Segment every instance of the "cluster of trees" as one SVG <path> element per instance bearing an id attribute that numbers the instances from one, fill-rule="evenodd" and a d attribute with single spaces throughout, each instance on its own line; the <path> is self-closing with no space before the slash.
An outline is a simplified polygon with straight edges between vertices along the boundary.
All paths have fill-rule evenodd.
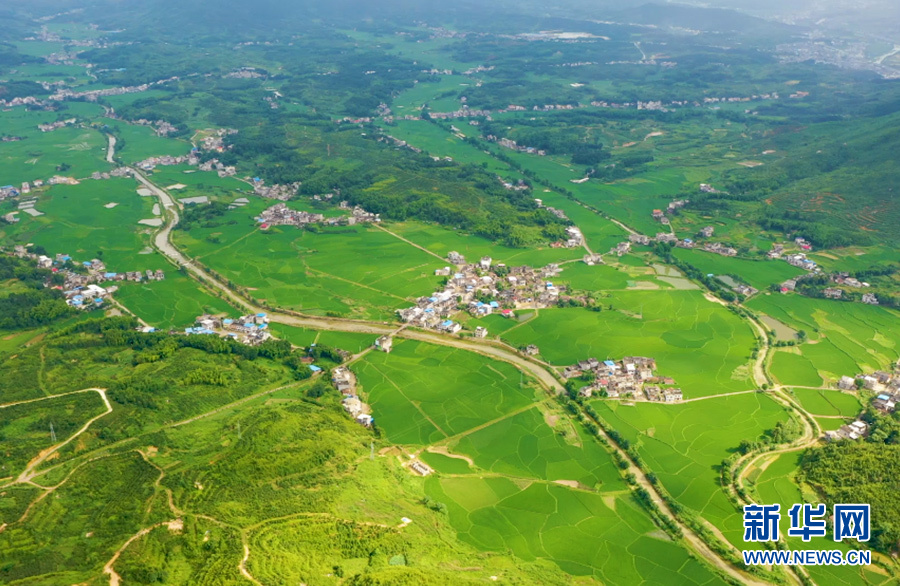
<path id="1" fill-rule="evenodd" d="M 290 356 L 292 348 L 288 341 L 270 339 L 257 346 L 247 346 L 229 338 L 207 335 L 170 335 L 160 332 L 145 333 L 135 330 L 138 324 L 134 318 L 125 316 L 120 317 L 86 320 L 62 331 L 61 335 L 76 333 L 100 334 L 102 344 L 111 347 L 128 347 L 136 351 L 133 359 L 136 364 L 157 362 L 170 357 L 180 348 L 191 348 L 212 354 L 231 354 L 247 360 L 262 358 L 280 360 Z"/>
<path id="2" fill-rule="evenodd" d="M 11 293 L 0 298 L 0 329 L 11 330 L 26 329 L 46 325 L 73 314 L 74 310 L 67 305 L 61 292 L 55 289 L 45 287 L 44 284 L 57 284 L 63 278 L 45 269 L 39 269 L 18 258 L 2 256 L 0 260 L 0 281 L 15 280 L 25 286 L 26 290 Z"/>
<path id="3" fill-rule="evenodd" d="M 815 275 L 798 281 L 796 287 L 796 291 L 806 296 L 816 298 L 825 298 L 825 289 L 840 286 L 832 283 L 830 275 Z M 882 290 L 877 290 L 877 298 L 880 305 L 892 307 L 900 307 L 900 296 L 894 295 L 893 292 L 886 292 Z M 845 288 L 842 288 L 844 292 L 839 300 L 851 302 L 861 302 L 864 294 L 872 291 L 863 291 Z M 869 271 L 861 271 L 856 274 L 863 275 L 872 275 L 873 273 Z M 855 277 L 861 280 L 867 277 Z"/>
<path id="4" fill-rule="evenodd" d="M 307 141 L 299 145 L 291 127 L 266 125 L 232 136 L 233 153 L 242 161 L 257 165 L 258 174 L 271 183 L 301 182 L 300 193 L 304 195 L 333 192 L 339 193 L 341 198 L 391 220 L 419 219 L 461 229 L 510 246 L 521 247 L 535 242 L 561 239 L 566 223 L 545 210 L 539 209 L 528 191 L 508 190 L 484 167 L 433 160 L 430 156 L 396 149 L 378 141 L 379 129 L 373 128 L 366 138 L 360 137 L 358 129 L 340 130 L 328 121 L 320 131 L 307 125 Z"/>
<path id="5" fill-rule="evenodd" d="M 226 204 L 217 201 L 213 201 L 207 204 L 193 204 L 185 205 L 176 229 L 187 231 L 195 227 L 201 227 L 208 228 L 217 226 L 221 224 L 220 218 L 225 215 L 228 208 Z"/>
<path id="6" fill-rule="evenodd" d="M 801 479 L 816 487 L 822 494 L 829 506 L 838 503 L 867 503 L 871 505 L 871 546 L 880 551 L 889 553 L 896 550 L 900 541 L 900 499 L 896 499 L 896 489 L 900 482 L 900 446 L 894 433 L 889 443 L 863 442 L 846 442 L 832 443 L 820 448 L 809 449 L 801 458 Z"/>

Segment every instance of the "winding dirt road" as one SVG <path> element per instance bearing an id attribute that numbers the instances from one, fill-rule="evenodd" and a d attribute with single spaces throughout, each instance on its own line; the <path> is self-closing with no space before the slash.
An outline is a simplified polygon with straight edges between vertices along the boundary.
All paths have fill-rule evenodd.
<path id="1" fill-rule="evenodd" d="M 97 392 L 105 405 L 106 411 L 90 419 L 75 433 L 65 440 L 40 452 L 37 457 L 31 460 L 13 483 L 29 483 L 38 474 L 35 470 L 52 455 L 60 449 L 70 443 L 86 431 L 96 421 L 112 412 L 112 407 L 107 397 L 105 389 L 95 388 L 81 390 L 29 400 L 21 401 L 0 405 L 0 409 L 18 405 L 33 403 L 82 393 Z"/>

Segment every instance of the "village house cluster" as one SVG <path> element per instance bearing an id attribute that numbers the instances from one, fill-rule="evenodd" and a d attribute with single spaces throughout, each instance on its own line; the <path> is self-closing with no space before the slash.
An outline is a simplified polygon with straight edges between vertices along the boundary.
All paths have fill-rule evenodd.
<path id="1" fill-rule="evenodd" d="M 872 406 L 881 413 L 889 414 L 894 412 L 900 399 L 900 362 L 895 366 L 894 373 L 883 371 L 877 371 L 871 374 L 860 374 L 855 377 L 843 376 L 838 383 L 838 388 L 847 391 L 854 391 L 861 387 L 878 394 L 871 401 Z M 849 440 L 854 441 L 869 435 L 869 425 L 865 422 L 858 419 L 836 430 L 826 432 L 825 436 L 827 440 L 832 441 Z"/>
<path id="2" fill-rule="evenodd" d="M 300 186 L 300 183 L 266 185 L 264 180 L 258 177 L 254 177 L 251 181 L 255 194 L 266 199 L 272 199 L 282 201 L 286 201 L 295 196 Z"/>
<path id="3" fill-rule="evenodd" d="M 647 401 L 671 403 L 683 401 L 682 389 L 669 386 L 676 384 L 672 378 L 659 376 L 655 373 L 656 363 L 654 359 L 645 357 L 626 357 L 618 361 L 608 360 L 601 361 L 594 358 L 586 359 L 564 369 L 563 378 L 570 379 L 589 374 L 593 376 L 593 382 L 580 388 L 578 392 L 580 396 L 590 398 L 596 393 L 600 393 L 610 398 L 619 398 L 625 396 L 639 398 L 642 394 Z"/>
<path id="4" fill-rule="evenodd" d="M 106 265 L 99 258 L 79 263 L 85 272 L 77 272 L 68 267 L 76 263 L 69 254 L 56 254 L 54 258 L 29 252 L 21 244 L 14 247 L 13 256 L 35 260 L 37 268 L 48 269 L 65 277 L 63 287 L 66 293 L 75 292 L 97 283 L 128 281 L 132 282 L 153 281 L 160 281 L 165 279 L 165 273 L 161 270 L 134 271 L 119 273 L 108 271 Z M 114 288 L 109 288 L 108 293 L 114 292 Z"/>
<path id="5" fill-rule="evenodd" d="M 448 261 L 457 266 L 455 270 L 448 266 L 435 271 L 435 275 L 448 277 L 444 290 L 434 292 L 431 296 L 419 298 L 415 306 L 398 311 L 401 320 L 410 324 L 449 333 L 457 333 L 462 329 L 462 325 L 449 318 L 462 307 L 475 317 L 482 317 L 496 313 L 506 316 L 512 316 L 512 309 L 552 307 L 558 303 L 560 294 L 566 288 L 556 286 L 547 279 L 558 275 L 561 271 L 558 265 L 552 264 L 540 270 L 527 266 L 507 267 L 504 263 L 494 265 L 491 257 L 484 257 L 476 264 L 465 264 L 465 258 L 455 251 L 448 254 Z M 481 337 L 488 335 L 486 329 Z"/>
<path id="6" fill-rule="evenodd" d="M 50 132 L 68 126 L 74 125 L 78 122 L 76 118 L 72 118 L 68 119 L 55 122 L 48 124 L 39 124 L 38 129 L 45 133 Z"/>
<path id="7" fill-rule="evenodd" d="M 364 223 L 377 223 L 381 221 L 380 216 L 369 212 L 358 206 L 353 207 L 350 211 L 350 215 L 326 218 L 323 214 L 290 209 L 285 203 L 279 203 L 263 211 L 257 219 L 263 229 L 277 225 L 290 225 L 300 227 L 312 224 L 337 225 L 354 225 Z M 341 206 L 344 210 L 349 208 L 346 202 L 342 202 Z"/>
<path id="8" fill-rule="evenodd" d="M 664 225 L 670 225 L 670 215 L 676 215 L 680 209 L 684 208 L 691 200 L 674 200 L 668 204 L 666 211 L 659 209 L 652 210 L 652 217 Z"/>
<path id="9" fill-rule="evenodd" d="M 869 425 L 865 422 L 858 419 L 850 423 L 842 426 L 836 430 L 830 430 L 825 432 L 825 438 L 829 441 L 837 441 L 846 440 L 855 441 L 867 436 L 869 432 Z"/>
<path id="10" fill-rule="evenodd" d="M 157 136 L 167 136 L 167 135 L 178 131 L 177 127 L 164 120 L 159 120 L 153 121 L 141 118 L 143 119 L 132 120 L 131 123 L 136 125 L 147 126 L 153 129 Z"/>
<path id="11" fill-rule="evenodd" d="M 249 346 L 256 346 L 261 344 L 272 337 L 268 330 L 269 320 L 265 313 L 243 315 L 237 319 L 225 318 L 206 314 L 198 317 L 195 322 L 195 326 L 184 329 L 185 334 L 215 335 L 232 339 Z"/>
<path id="12" fill-rule="evenodd" d="M 343 395 L 342 404 L 343 408 L 353 417 L 356 422 L 366 427 L 372 427 L 374 420 L 371 414 L 371 409 L 369 405 L 363 402 L 356 392 L 357 381 L 356 377 L 348 367 L 342 366 L 332 370 L 332 383 L 339 392 Z"/>

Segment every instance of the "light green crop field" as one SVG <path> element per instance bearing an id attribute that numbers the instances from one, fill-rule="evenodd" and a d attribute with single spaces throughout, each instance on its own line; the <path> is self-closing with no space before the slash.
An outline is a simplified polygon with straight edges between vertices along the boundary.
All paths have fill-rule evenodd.
<path id="1" fill-rule="evenodd" d="M 837 390 L 818 390 L 797 388 L 792 391 L 801 404 L 803 408 L 813 415 L 854 417 L 862 411 L 862 404 L 857 396 Z"/>
<path id="2" fill-rule="evenodd" d="M 523 489 L 510 479 L 495 477 L 432 477 L 426 481 L 426 490 L 431 497 L 447 504 L 451 524 L 458 530 L 461 539 L 485 551 L 510 551 L 523 560 L 547 559 L 570 574 L 594 578 L 610 584 L 639 583 L 694 584 L 718 584 L 723 583 L 660 532 L 630 495 L 605 496 L 552 484 L 532 483 Z"/>
<path id="3" fill-rule="evenodd" d="M 464 432 L 532 405 L 536 391 L 531 386 L 520 387 L 520 373 L 513 366 L 500 362 L 494 362 L 470 352 L 408 341 L 396 342 L 391 354 L 371 352 L 355 368 L 377 424 L 392 442 L 398 444 L 429 444 Z"/>
<path id="4" fill-rule="evenodd" d="M 34 208 L 44 214 L 35 218 L 19 211 L 20 222 L 4 229 L 5 235 L 18 243 L 32 243 L 43 246 L 52 256 L 58 253 L 69 254 L 76 262 L 100 258 L 111 272 L 166 269 L 171 266 L 159 256 L 137 254 L 149 245 L 153 227 L 138 224 L 138 220 L 154 218 L 152 211 L 156 198 L 141 198 L 136 192 L 136 184 L 132 179 L 114 179 L 98 181 L 87 180 L 77 185 L 57 185 L 37 194 L 38 199 Z M 112 207 L 105 207 L 113 203 L 117 204 Z"/>
<path id="5" fill-rule="evenodd" d="M 571 249 L 546 247 L 536 248 L 509 248 L 475 235 L 466 235 L 437 226 L 416 222 L 391 223 L 385 227 L 392 232 L 444 258 L 451 251 L 460 252 L 470 264 L 476 262 L 483 256 L 490 256 L 495 263 L 504 263 L 510 266 L 527 265 L 537 267 L 542 267 L 548 264 L 581 258 L 585 251 L 579 247 Z"/>
<path id="6" fill-rule="evenodd" d="M 781 384 L 788 385 L 811 386 L 815 387 L 823 385 L 823 380 L 809 359 L 799 353 L 778 349 L 773 354 L 770 372 Z"/>
<path id="7" fill-rule="evenodd" d="M 660 376 L 672 376 L 689 398 L 753 389 L 748 363 L 754 342 L 754 336 L 749 326 L 724 308 L 707 300 L 698 291 L 616 291 L 601 299 L 604 311 L 596 312 L 579 309 L 542 309 L 538 317 L 502 334 L 504 340 L 517 347 L 529 344 L 538 345 L 544 358 L 555 365 L 568 365 L 590 357 L 616 359 L 626 356 L 646 356 L 656 359 Z"/>
<path id="8" fill-rule="evenodd" d="M 588 291 L 623 290 L 628 288 L 631 277 L 628 273 L 608 265 L 601 265 L 589 266 L 581 261 L 565 265 L 563 272 L 554 280 L 568 285 L 572 291 Z"/>
<path id="9" fill-rule="evenodd" d="M 221 225 L 210 228 L 193 228 L 188 235 L 178 231 L 173 237 L 188 253 L 239 285 L 247 288 L 252 295 L 271 304 L 318 314 L 333 312 L 339 315 L 391 320 L 396 310 L 409 305 L 411 300 L 434 291 L 438 283 L 433 271 L 445 265 L 440 260 L 377 228 L 355 227 L 324 229 L 315 233 L 288 226 L 274 227 L 263 233 L 251 217 L 259 203 L 227 213 Z"/>
<path id="10" fill-rule="evenodd" d="M 160 166 L 155 168 L 149 178 L 164 189 L 177 185 L 185 186 L 179 189 L 168 189 L 169 193 L 176 199 L 181 198 L 201 196 L 205 195 L 212 199 L 229 203 L 234 199 L 240 196 L 238 192 L 251 190 L 247 184 L 233 177 L 219 177 L 216 172 L 205 172 L 186 165 L 177 165 L 173 166 Z M 249 200 L 252 196 L 246 196 Z"/>
<path id="11" fill-rule="evenodd" d="M 166 270 L 166 278 L 162 281 L 135 283 L 122 282 L 115 296 L 117 300 L 149 324 L 158 328 L 183 327 L 193 325 L 195 318 L 203 314 L 218 314 L 223 313 L 234 316 L 237 312 L 227 302 L 208 293 L 189 277 L 181 274 L 170 265 Z"/>
<path id="12" fill-rule="evenodd" d="M 810 341 L 799 347 L 802 355 L 810 361 L 819 374 L 830 380 L 836 380 L 845 375 L 852 376 L 861 372 L 870 372 L 884 368 L 900 357 L 900 330 L 895 326 L 900 315 L 896 310 L 861 304 L 808 298 L 798 295 L 764 295 L 752 299 L 747 305 L 752 309 L 761 311 L 797 329 L 806 331 Z"/>
<path id="13" fill-rule="evenodd" d="M 38 179 L 46 180 L 55 175 L 85 178 L 95 171 L 107 171 L 111 166 L 105 162 L 106 137 L 97 130 L 75 126 L 63 127 L 50 132 L 42 132 L 37 128 L 38 124 L 55 122 L 60 116 L 64 119 L 80 116 L 83 111 L 92 111 L 93 107 L 75 109 L 64 114 L 49 112 L 30 112 L 19 108 L 6 112 L 0 112 L 0 124 L 3 128 L 3 134 L 22 137 L 21 141 L 0 143 L 0 185 L 12 184 L 17 186 L 23 182 L 31 182 Z"/>
<path id="14" fill-rule="evenodd" d="M 704 273 L 719 275 L 737 275 L 757 289 L 762 290 L 773 284 L 780 283 L 803 274 L 804 271 L 779 260 L 764 260 L 754 261 L 728 257 L 699 250 L 691 250 L 675 248 L 673 252 L 674 256 L 689 263 Z"/>
<path id="15" fill-rule="evenodd" d="M 717 467 L 738 447 L 742 440 L 754 440 L 781 421 L 787 420 L 787 413 L 781 406 L 762 394 L 752 393 L 676 405 L 642 404 L 627 406 L 611 401 L 596 401 L 592 403 L 599 416 L 637 447 L 648 467 L 653 470 L 669 493 L 682 505 L 697 512 L 722 531 L 729 541 L 739 547 L 743 545 L 741 516 L 721 488 Z"/>
<path id="16" fill-rule="evenodd" d="M 166 155 L 176 156 L 188 154 L 191 148 L 190 143 L 180 140 L 157 136 L 155 130 L 149 127 L 129 124 L 121 120 L 102 119 L 110 128 L 119 141 L 116 146 L 116 157 L 130 163 L 141 161 L 151 157 L 156 157 Z"/>
<path id="17" fill-rule="evenodd" d="M 563 420 L 560 428 L 550 426 L 547 420 L 553 417 L 535 408 L 508 417 L 462 437 L 450 446 L 452 453 L 465 454 L 472 458 L 476 466 L 491 473 L 509 476 L 515 478 L 530 478 L 549 481 L 566 481 L 587 489 L 616 492 L 626 488 L 611 458 L 600 444 L 579 428 L 574 428 L 568 420 Z"/>

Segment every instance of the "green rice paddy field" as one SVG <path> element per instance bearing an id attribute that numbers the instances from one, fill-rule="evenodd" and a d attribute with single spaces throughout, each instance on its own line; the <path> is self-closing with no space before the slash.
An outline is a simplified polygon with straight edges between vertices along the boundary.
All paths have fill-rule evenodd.
<path id="1" fill-rule="evenodd" d="M 211 268 L 249 290 L 256 297 L 274 305 L 320 314 L 328 312 L 384 320 L 393 319 L 395 310 L 409 305 L 411 299 L 433 292 L 438 282 L 433 270 L 446 265 L 438 259 L 381 230 L 363 227 L 323 229 L 317 234 L 290 226 L 273 227 L 267 232 L 261 231 L 253 220 L 251 206 L 228 213 L 222 225 L 210 228 L 194 228 L 187 234 L 178 231 L 174 236 L 179 246 Z"/>
<path id="2" fill-rule="evenodd" d="M 799 358 L 784 359 L 779 353 L 773 366 L 774 373 L 796 382 L 786 383 L 808 386 L 807 382 L 813 381 L 812 370 L 817 371 L 819 377 L 833 382 L 843 376 L 853 376 L 859 373 L 883 369 L 900 357 L 900 330 L 895 326 L 900 315 L 896 310 L 862 304 L 806 298 L 799 295 L 763 295 L 748 301 L 748 307 L 771 316 L 798 330 L 806 330 L 810 341 L 799 346 L 800 354 L 811 364 L 811 369 L 804 364 L 799 374 L 793 374 L 788 366 L 798 367 Z"/>
<path id="3" fill-rule="evenodd" d="M 132 179 L 114 179 L 99 181 L 87 180 L 77 185 L 58 185 L 38 193 L 35 208 L 44 214 L 35 218 L 19 211 L 20 222 L 4 229 L 5 236 L 19 243 L 32 243 L 43 246 L 50 254 L 67 253 L 77 262 L 98 257 L 105 262 L 110 271 L 119 272 L 152 269 L 167 269 L 171 266 L 157 255 L 139 255 L 138 253 L 149 245 L 152 228 L 138 224 L 138 220 L 153 218 L 152 211 L 156 198 L 141 198 L 136 192 L 136 184 Z"/>
<path id="4" fill-rule="evenodd" d="M 805 410 L 814 415 L 825 416 L 832 416 L 855 417 L 864 409 L 857 395 L 835 390 L 825 390 L 803 389 L 798 388 L 791 390 Z"/>
<path id="5" fill-rule="evenodd" d="M 422 458 L 439 472 L 425 481 L 426 494 L 447 506 L 450 523 L 464 541 L 484 551 L 510 551 L 524 561 L 549 560 L 574 576 L 592 576 L 610 583 L 677 580 L 679 584 L 719 584 L 719 580 L 656 527 L 629 493 L 617 467 L 604 447 L 568 419 L 546 411 L 541 391 L 519 387 L 519 374 L 512 366 L 488 360 L 473 353 L 401 340 L 390 354 L 370 353 L 355 368 L 379 428 L 392 443 L 423 445 L 435 442 L 454 457 L 437 453 L 424 453 Z"/>
<path id="6" fill-rule="evenodd" d="M 3 134 L 22 137 L 21 141 L 0 143 L 0 185 L 17 185 L 39 179 L 46 180 L 55 175 L 71 176 L 77 178 L 87 177 L 95 171 L 106 171 L 111 167 L 105 160 L 107 141 L 105 136 L 97 130 L 75 126 L 68 126 L 44 133 L 39 130 L 36 125 L 55 122 L 60 116 L 64 119 L 95 115 L 99 107 L 85 104 L 73 104 L 65 113 L 27 111 L 19 107 L 7 112 L 0 112 L 0 126 Z"/>
<path id="7" fill-rule="evenodd" d="M 490 241 L 479 236 L 463 234 L 437 226 L 416 222 L 389 223 L 386 227 L 390 231 L 444 258 L 451 251 L 456 251 L 463 255 L 467 262 L 476 262 L 483 256 L 490 256 L 495 263 L 504 263 L 510 266 L 525 265 L 540 267 L 569 260 L 580 259 L 584 254 L 584 250 L 580 248 L 569 249 L 544 247 L 538 248 L 510 248 Z"/>
<path id="8" fill-rule="evenodd" d="M 600 312 L 577 309 L 542 309 L 538 317 L 502 334 L 504 340 L 517 347 L 533 343 L 539 346 L 543 358 L 557 366 L 568 365 L 589 357 L 618 359 L 624 356 L 648 356 L 656 359 L 660 375 L 673 377 L 689 398 L 753 389 L 748 363 L 755 339 L 749 326 L 724 308 L 707 300 L 698 291 L 616 291 L 601 299 L 604 310 Z"/>
<path id="9" fill-rule="evenodd" d="M 779 260 L 766 260 L 754 261 L 728 257 L 699 250 L 690 250 L 677 248 L 673 250 L 673 256 L 691 264 L 704 273 L 719 275 L 737 275 L 757 289 L 762 290 L 775 283 L 780 283 L 803 274 L 804 271 Z"/>
<path id="10" fill-rule="evenodd" d="M 770 372 L 779 383 L 787 385 L 795 385 L 816 387 L 822 385 L 824 381 L 810 360 L 801 354 L 797 349 L 793 347 L 792 351 L 780 349 L 773 352 Z"/>
<path id="11" fill-rule="evenodd" d="M 752 393 L 676 405 L 642 404 L 627 406 L 611 401 L 596 401 L 592 403 L 599 416 L 637 447 L 646 464 L 658 477 L 668 492 L 682 505 L 697 512 L 721 531 L 729 541 L 739 547 L 743 546 L 743 526 L 741 516 L 720 487 L 718 465 L 739 447 L 742 440 L 758 438 L 778 422 L 788 420 L 787 412 L 779 405 L 761 393 Z"/>
<path id="12" fill-rule="evenodd" d="M 657 528 L 629 494 L 603 495 L 552 484 L 532 483 L 523 489 L 515 481 L 500 477 L 431 477 L 426 482 L 426 491 L 433 498 L 447 505 L 451 522 L 462 540 L 486 551 L 510 551 L 526 561 L 542 559 L 551 561 L 574 576 L 590 576 L 610 584 L 639 583 L 692 584 L 719 584 L 723 583 L 704 566 L 695 560 Z"/>
<path id="13" fill-rule="evenodd" d="M 118 120 L 104 119 L 105 123 L 109 125 L 113 133 L 120 141 L 116 147 L 116 156 L 129 163 L 141 161 L 151 157 L 166 155 L 178 156 L 188 154 L 191 148 L 190 144 L 184 141 L 157 136 L 155 131 L 149 127 L 129 124 Z"/>
<path id="14" fill-rule="evenodd" d="M 131 311 L 151 325 L 158 328 L 183 327 L 193 325 L 196 317 L 202 314 L 216 314 L 223 313 L 235 316 L 237 312 L 227 302 L 211 295 L 189 277 L 178 272 L 171 265 L 167 267 L 165 280 L 139 283 L 123 283 L 115 294 L 116 299 Z"/>
<path id="15" fill-rule="evenodd" d="M 520 373 L 513 366 L 500 362 L 491 362 L 471 352 L 404 340 L 396 343 L 391 354 L 372 352 L 358 363 L 355 369 L 377 423 L 392 443 L 419 445 L 433 443 L 465 432 L 491 421 L 532 406 L 537 391 L 531 386 L 520 387 Z"/>

